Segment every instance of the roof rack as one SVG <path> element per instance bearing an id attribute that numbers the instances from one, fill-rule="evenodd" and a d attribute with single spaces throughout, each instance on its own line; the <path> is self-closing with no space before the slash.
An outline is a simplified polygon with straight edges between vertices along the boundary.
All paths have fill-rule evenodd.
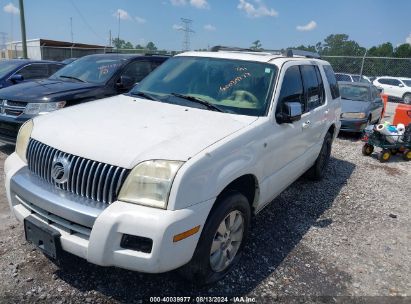
<path id="1" fill-rule="evenodd" d="M 300 50 L 289 49 L 283 50 L 275 50 L 257 49 L 234 47 L 221 46 L 219 45 L 211 48 L 210 51 L 215 52 L 222 51 L 243 52 L 248 52 L 264 54 L 265 53 L 273 55 L 281 55 L 286 57 L 303 56 L 301 57 L 320 59 L 321 57 L 318 53 Z"/>

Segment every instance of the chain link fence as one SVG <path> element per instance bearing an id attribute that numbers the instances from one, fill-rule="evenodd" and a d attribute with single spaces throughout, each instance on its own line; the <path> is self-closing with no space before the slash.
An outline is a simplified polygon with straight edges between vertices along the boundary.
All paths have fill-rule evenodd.
<path id="1" fill-rule="evenodd" d="M 361 74 L 370 77 L 386 76 L 411 78 L 411 58 L 376 57 L 363 57 L 341 56 L 323 56 L 323 59 L 328 60 L 336 73 Z"/>
<path id="2" fill-rule="evenodd" d="M 323 56 L 324 59 L 330 62 L 335 72 L 340 73 L 359 74 L 371 77 L 384 76 L 404 77 L 411 78 L 411 58 L 375 57 L 336 56 Z M 70 58 L 78 58 L 83 56 L 92 54 L 115 53 L 144 54 L 154 54 L 175 55 L 181 51 L 156 50 L 142 49 L 116 49 L 111 47 L 91 48 L 67 47 L 35 46 L 28 46 L 28 57 L 32 59 L 54 60 L 59 61 Z M 0 58 L 6 58 L 10 59 L 21 58 L 23 55 L 21 48 L 12 48 L 0 50 Z"/>

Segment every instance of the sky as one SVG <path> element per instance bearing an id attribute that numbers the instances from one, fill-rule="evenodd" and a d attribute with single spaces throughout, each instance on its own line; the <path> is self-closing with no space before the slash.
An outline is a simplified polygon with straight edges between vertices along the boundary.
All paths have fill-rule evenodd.
<path id="1" fill-rule="evenodd" d="M 250 47 L 253 41 L 260 40 L 264 48 L 277 49 L 301 45 L 315 44 L 331 34 L 344 33 L 361 45 L 368 48 L 389 41 L 395 46 L 407 42 L 411 44 L 411 0 L 388 1 L 384 0 L 347 0 L 341 1 L 327 0 L 212 0 L 24 0 L 26 21 L 27 39 L 41 38 L 67 41 L 71 41 L 70 19 L 71 17 L 74 42 L 108 45 L 110 29 L 114 39 L 119 33 L 119 24 L 118 20 L 120 15 L 120 38 L 133 43 L 143 45 L 152 40 L 159 49 L 182 50 L 184 35 L 180 18 L 192 19 L 191 29 L 195 32 L 190 35 L 191 49 L 207 48 L 214 45 Z M 0 0 L 0 45 L 2 37 L 1 32 L 6 33 L 8 40 L 21 40 L 18 0 Z"/>

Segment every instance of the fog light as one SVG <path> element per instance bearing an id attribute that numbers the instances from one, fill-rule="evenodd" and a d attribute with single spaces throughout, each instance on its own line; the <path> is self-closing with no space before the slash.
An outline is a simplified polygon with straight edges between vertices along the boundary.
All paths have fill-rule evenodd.
<path id="1" fill-rule="evenodd" d="M 153 240 L 148 238 L 137 236 L 125 234 L 123 234 L 120 245 L 122 248 L 127 249 L 138 251 L 145 253 L 151 253 L 153 244 Z"/>

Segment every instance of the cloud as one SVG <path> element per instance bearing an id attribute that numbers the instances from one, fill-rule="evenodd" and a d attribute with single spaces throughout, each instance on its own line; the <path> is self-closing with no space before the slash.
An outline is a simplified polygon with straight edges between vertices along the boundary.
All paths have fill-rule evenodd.
<path id="1" fill-rule="evenodd" d="M 410 44 L 411 46 L 411 32 L 408 37 L 406 39 L 406 43 Z"/>
<path id="2" fill-rule="evenodd" d="M 194 7 L 200 9 L 204 9 L 209 8 L 209 5 L 207 0 L 170 0 L 171 4 L 175 6 L 184 6 L 188 4 L 189 4 Z"/>
<path id="3" fill-rule="evenodd" d="M 131 18 L 128 12 L 124 10 L 119 8 L 120 9 L 117 9 L 115 13 L 113 15 L 114 17 L 119 18 L 122 20 L 131 20 Z"/>
<path id="4" fill-rule="evenodd" d="M 255 0 L 255 1 L 258 6 L 259 7 L 253 6 L 255 5 L 245 0 L 240 0 L 238 5 L 237 8 L 242 11 L 246 12 L 247 16 L 251 18 L 267 17 L 274 17 L 278 16 L 278 12 L 273 9 L 274 8 L 269 8 L 266 6 L 264 4 L 261 0 Z"/>
<path id="5" fill-rule="evenodd" d="M 7 13 L 14 14 L 19 14 L 19 8 L 17 8 L 17 7 L 13 5 L 13 3 L 9 2 L 11 3 L 9 3 L 3 7 L 3 11 Z"/>
<path id="6" fill-rule="evenodd" d="M 204 25 L 204 30 L 209 31 L 215 31 L 216 29 L 216 27 L 210 24 L 206 24 L 208 25 Z"/>
<path id="7" fill-rule="evenodd" d="M 173 30 L 181 30 L 184 28 L 180 25 L 175 24 L 172 26 Z"/>
<path id="8" fill-rule="evenodd" d="M 135 19 L 137 23 L 142 24 L 146 23 L 147 20 L 141 17 L 137 16 L 136 15 Z"/>
<path id="9" fill-rule="evenodd" d="M 314 30 L 317 26 L 317 23 L 314 21 L 310 21 L 308 24 L 304 25 L 297 26 L 296 29 L 299 31 L 310 31 Z"/>

